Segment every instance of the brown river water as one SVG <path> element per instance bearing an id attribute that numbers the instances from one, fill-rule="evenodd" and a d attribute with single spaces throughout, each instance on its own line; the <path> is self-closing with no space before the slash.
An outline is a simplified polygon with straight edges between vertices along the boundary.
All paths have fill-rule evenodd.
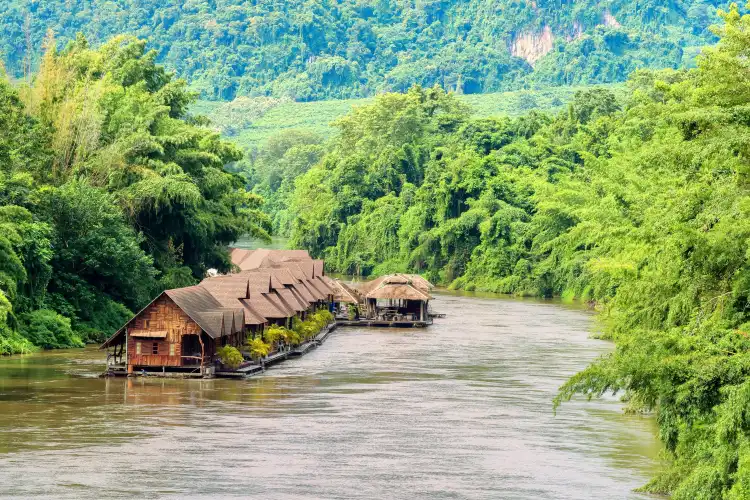
<path id="1" fill-rule="evenodd" d="M 653 418 L 624 415 L 617 398 L 567 403 L 554 416 L 551 400 L 565 379 L 611 348 L 611 344 L 589 338 L 595 327 L 594 315 L 579 308 L 551 303 L 440 293 L 433 307 L 449 316 L 424 330 L 401 330 L 349 328 L 336 330 L 323 346 L 300 359 L 290 360 L 248 380 L 99 379 L 105 355 L 91 348 L 0 359 L 0 497 L 92 498 L 123 497 L 314 499 L 524 499 L 639 498 L 633 491 L 660 467 Z"/>

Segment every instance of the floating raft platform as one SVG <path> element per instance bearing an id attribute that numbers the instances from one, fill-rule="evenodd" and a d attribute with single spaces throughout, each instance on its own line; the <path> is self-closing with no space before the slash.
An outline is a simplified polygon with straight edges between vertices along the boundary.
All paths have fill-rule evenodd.
<path id="1" fill-rule="evenodd" d="M 410 320 L 386 320 L 364 319 L 359 319 L 357 320 L 340 320 L 336 322 L 337 326 L 346 327 L 350 326 L 369 327 L 379 327 L 402 328 L 423 328 L 432 324 L 432 319 L 414 321 Z"/>

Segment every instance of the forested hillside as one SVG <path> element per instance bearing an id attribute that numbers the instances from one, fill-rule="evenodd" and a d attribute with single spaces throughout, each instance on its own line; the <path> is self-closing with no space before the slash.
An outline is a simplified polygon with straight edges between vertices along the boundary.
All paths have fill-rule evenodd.
<path id="1" fill-rule="evenodd" d="M 224 170 L 224 166 L 242 157 L 237 148 L 200 125 L 204 122 L 185 113 L 194 96 L 185 91 L 185 82 L 169 76 L 144 49 L 146 43 L 127 37 L 117 37 L 94 51 L 81 36 L 63 51 L 48 50 L 32 85 L 16 88 L 0 77 L 0 246 L 0 355 L 37 349 L 79 346 L 110 334 L 160 290 L 194 283 L 209 268 L 229 269 L 226 246 L 246 233 L 266 237 L 267 219 L 257 211 L 259 200 L 246 192 L 243 179 Z"/>
<path id="2" fill-rule="evenodd" d="M 52 29 L 63 44 L 83 31 L 92 43 L 101 44 L 114 35 L 125 33 L 147 40 L 156 51 L 157 60 L 184 77 L 206 98 L 231 99 L 238 95 L 270 95 L 302 100 L 369 96 L 379 91 L 404 91 L 415 84 L 430 87 L 438 83 L 443 88 L 469 94 L 515 89 L 525 85 L 564 85 L 620 81 L 638 67 L 675 68 L 689 64 L 699 47 L 714 40 L 707 27 L 717 21 L 716 6 L 727 7 L 726 0 L 499 0 L 434 0 L 419 2 L 358 0 L 324 1 L 168 0 L 14 0 L 0 3 L 3 34 L 0 51 L 11 73 L 18 77 L 32 73 L 40 58 L 43 36 Z"/>
<path id="3" fill-rule="evenodd" d="M 602 313 L 607 335 L 616 341 L 616 349 L 563 386 L 560 401 L 578 392 L 589 396 L 621 390 L 631 411 L 656 411 L 661 437 L 673 461 L 670 468 L 649 484 L 647 490 L 672 493 L 674 499 L 742 499 L 750 497 L 750 192 L 750 68 L 750 18 L 735 11 L 728 15 L 720 44 L 704 52 L 695 70 L 638 72 L 631 76 L 629 98 L 619 103 L 607 89 L 581 92 L 565 112 L 552 116 L 534 112 L 519 118 L 470 120 L 465 106 L 439 88 L 383 95 L 338 122 L 339 134 L 314 167 L 297 179 L 286 218 L 291 224 L 293 245 L 308 248 L 344 273 L 420 272 L 437 281 L 458 288 L 546 296 L 561 295 L 593 302 Z"/>

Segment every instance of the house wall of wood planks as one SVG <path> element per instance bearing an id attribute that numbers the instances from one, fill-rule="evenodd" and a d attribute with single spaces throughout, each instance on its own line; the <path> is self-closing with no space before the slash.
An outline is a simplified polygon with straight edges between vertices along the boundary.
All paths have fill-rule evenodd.
<path id="1" fill-rule="evenodd" d="M 195 360 L 186 362 L 181 356 L 194 353 L 183 353 L 183 336 L 191 334 L 193 341 L 189 343 L 194 350 L 198 338 L 192 335 L 201 335 L 201 328 L 186 314 L 165 294 L 158 299 L 133 319 L 128 326 L 127 345 L 128 360 L 126 364 L 134 366 L 166 366 L 177 367 L 189 364 L 197 364 Z M 167 332 L 163 338 L 144 336 L 154 333 Z M 143 337 L 136 336 L 138 332 L 143 332 Z"/>

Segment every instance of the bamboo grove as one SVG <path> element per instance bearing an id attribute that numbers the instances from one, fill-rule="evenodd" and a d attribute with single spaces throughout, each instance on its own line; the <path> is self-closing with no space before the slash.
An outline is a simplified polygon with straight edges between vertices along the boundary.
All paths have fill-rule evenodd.
<path id="1" fill-rule="evenodd" d="M 620 103 L 606 89 L 581 92 L 565 112 L 553 117 L 533 112 L 520 118 L 468 120 L 468 111 L 443 90 L 414 88 L 404 94 L 386 94 L 337 122 L 338 134 L 318 163 L 294 181 L 294 190 L 286 192 L 285 220 L 290 221 L 292 245 L 308 248 L 341 272 L 367 275 L 395 271 L 424 273 L 430 278 L 455 288 L 541 296 L 559 295 L 591 302 L 601 311 L 605 335 L 614 340 L 617 349 L 571 379 L 561 390 L 556 405 L 577 394 L 593 397 L 611 391 L 624 395 L 629 412 L 656 412 L 661 437 L 672 460 L 671 467 L 645 487 L 650 491 L 672 493 L 676 499 L 749 498 L 750 492 L 750 148 L 750 18 L 733 9 L 724 15 L 719 45 L 703 50 L 696 69 L 634 72 L 629 81 L 629 98 Z"/>
<path id="2" fill-rule="evenodd" d="M 52 39 L 33 83 L 14 87 L 4 78 L 0 79 L 0 246 L 0 355 L 39 348 L 75 347 L 108 335 L 162 289 L 192 284 L 210 268 L 227 270 L 230 265 L 225 247 L 245 233 L 266 237 L 267 218 L 258 212 L 259 198 L 246 192 L 242 178 L 223 169 L 242 156 L 238 150 L 201 125 L 206 121 L 187 113 L 194 96 L 186 90 L 185 81 L 174 79 L 154 63 L 155 53 L 145 51 L 145 43 L 129 37 L 118 37 L 94 51 L 81 36 L 58 52 Z"/>

